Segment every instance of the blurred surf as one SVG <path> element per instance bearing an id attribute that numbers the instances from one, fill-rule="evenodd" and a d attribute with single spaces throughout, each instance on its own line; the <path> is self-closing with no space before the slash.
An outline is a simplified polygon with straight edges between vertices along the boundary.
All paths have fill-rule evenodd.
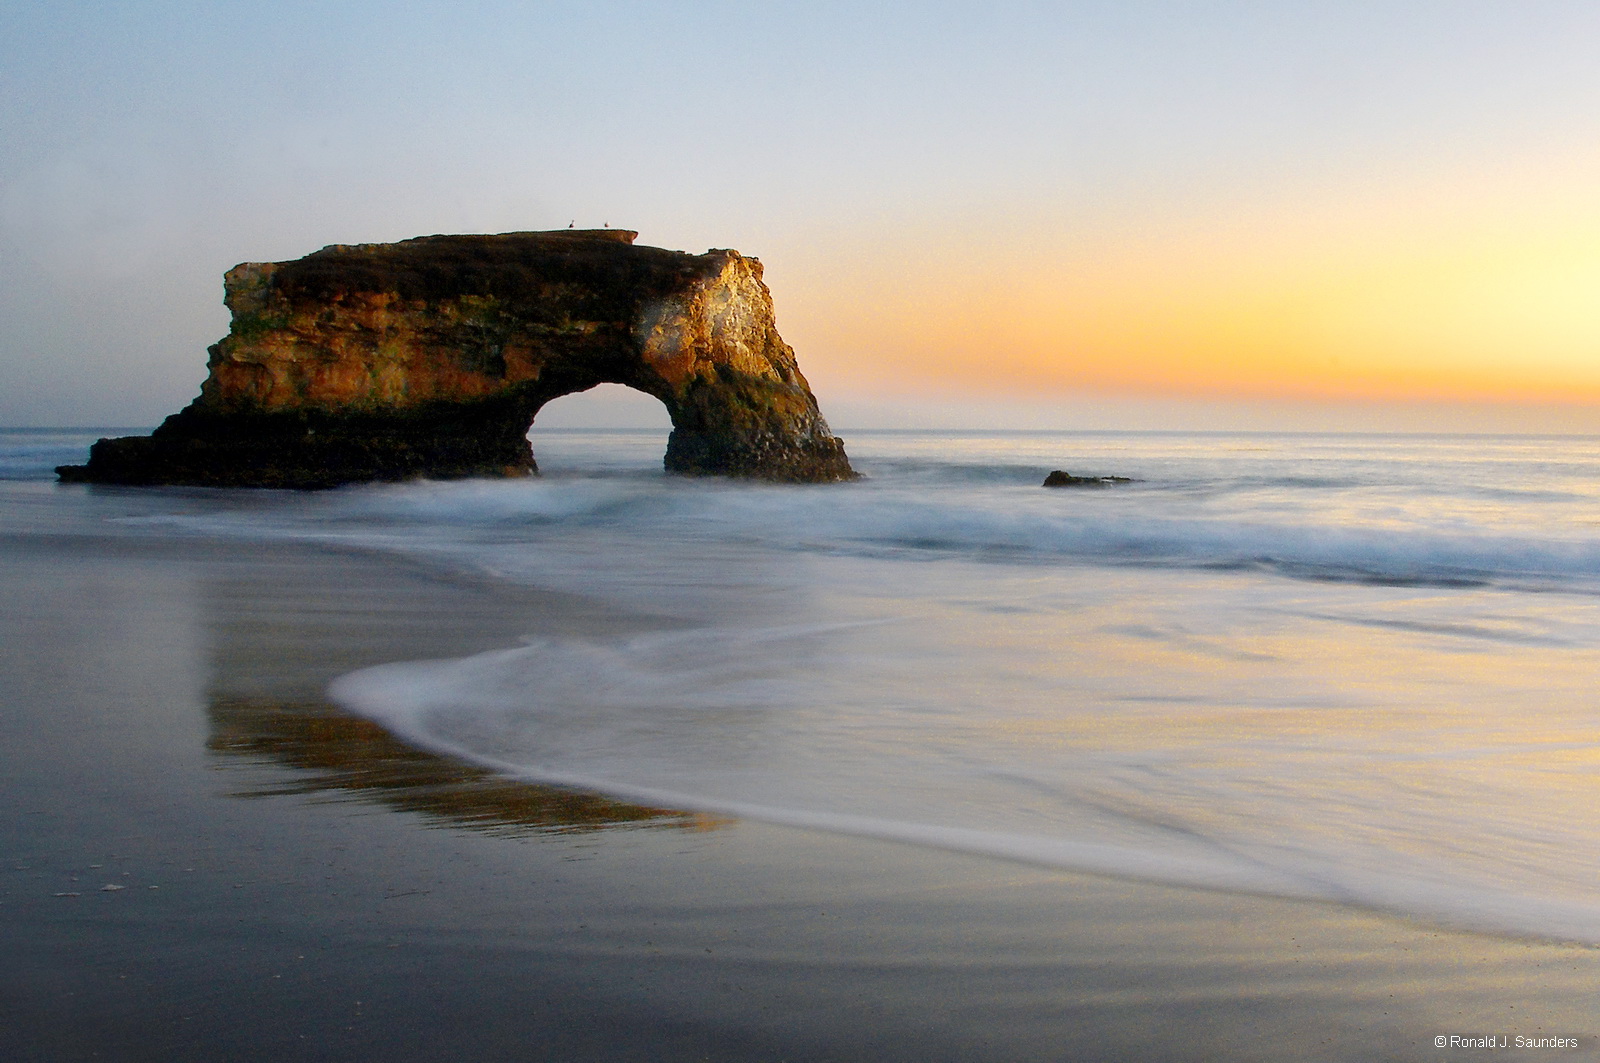
<path id="1" fill-rule="evenodd" d="M 457 661 L 400 662 L 342 677 L 333 695 L 413 743 L 523 777 L 653 803 L 1180 885 L 1318 899 L 1499 932 L 1600 943 L 1600 712 L 1591 693 L 1600 662 L 1600 441 L 1584 438 L 1116 433 L 845 433 L 862 483 L 799 487 L 663 477 L 660 434 L 571 432 L 539 434 L 540 480 L 368 485 L 319 493 L 60 489 L 100 506 L 101 525 L 119 534 L 286 538 L 392 555 L 476 579 L 522 581 L 592 595 L 661 617 L 661 633 L 609 641 L 543 640 Z M 1050 469 L 1134 479 L 1103 489 L 1047 490 L 1038 485 Z"/>

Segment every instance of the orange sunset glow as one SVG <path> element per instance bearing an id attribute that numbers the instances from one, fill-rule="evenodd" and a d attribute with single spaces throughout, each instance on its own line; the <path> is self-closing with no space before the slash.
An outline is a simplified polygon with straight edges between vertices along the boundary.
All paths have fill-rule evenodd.
<path id="1" fill-rule="evenodd" d="M 1417 191 L 1364 204 L 1300 202 L 1293 208 L 1255 208 L 1203 219 L 1172 219 L 1165 228 L 1073 244 L 1050 240 L 1073 232 L 1070 221 L 1043 231 L 1018 225 L 989 232 L 992 244 L 935 234 L 919 245 L 908 235 L 893 250 L 894 270 L 859 269 L 841 277 L 816 267 L 801 278 L 803 312 L 828 311 L 798 326 L 814 347 L 811 357 L 844 385 L 873 389 L 914 373 L 949 388 L 1036 395 L 1088 391 L 1172 396 L 1401 401 L 1600 403 L 1600 206 L 1575 189 L 1542 187 L 1529 188 Z"/>

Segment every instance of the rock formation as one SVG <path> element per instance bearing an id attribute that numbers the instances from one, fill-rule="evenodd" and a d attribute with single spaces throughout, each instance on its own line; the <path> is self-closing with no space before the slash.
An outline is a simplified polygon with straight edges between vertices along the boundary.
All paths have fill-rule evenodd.
<path id="1" fill-rule="evenodd" d="M 1063 470 L 1052 470 L 1041 485 L 1048 488 L 1071 487 L 1104 487 L 1116 484 L 1133 482 L 1131 478 L 1119 476 L 1078 476 Z"/>
<path id="2" fill-rule="evenodd" d="M 604 383 L 622 384 L 655 396 L 668 408 L 673 426 L 664 461 L 667 471 L 814 482 L 854 478 L 841 442 L 832 435 L 788 345 L 779 337 L 760 262 L 726 249 L 695 255 L 633 244 L 635 232 L 611 229 L 423 237 L 392 244 L 334 245 L 290 263 L 244 263 L 226 273 L 224 298 L 234 317 L 229 335 L 210 348 L 209 373 L 198 398 L 147 436 L 102 439 L 92 447 L 88 465 L 59 467 L 62 480 L 113 483 L 316 488 L 357 481 L 418 477 L 517 476 L 538 471 L 526 433 L 545 402 Z"/>

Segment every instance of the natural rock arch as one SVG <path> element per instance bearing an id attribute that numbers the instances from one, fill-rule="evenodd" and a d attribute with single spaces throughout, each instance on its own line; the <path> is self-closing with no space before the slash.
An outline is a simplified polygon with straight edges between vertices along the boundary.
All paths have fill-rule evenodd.
<path id="1" fill-rule="evenodd" d="M 234 315 L 230 334 L 212 348 L 200 397 L 147 436 L 100 440 L 86 465 L 59 468 L 63 480 L 140 484 L 176 483 L 227 486 L 322 487 L 362 480 L 528 474 L 538 471 L 526 433 L 546 402 L 605 383 L 622 384 L 660 399 L 673 422 L 663 465 L 671 472 L 814 482 L 853 478 L 841 441 L 832 435 L 788 345 L 779 337 L 760 262 L 726 249 L 695 255 L 632 244 L 635 232 L 611 229 L 418 238 L 394 244 L 334 245 L 292 263 L 242 263 L 225 276 L 226 303 Z"/>

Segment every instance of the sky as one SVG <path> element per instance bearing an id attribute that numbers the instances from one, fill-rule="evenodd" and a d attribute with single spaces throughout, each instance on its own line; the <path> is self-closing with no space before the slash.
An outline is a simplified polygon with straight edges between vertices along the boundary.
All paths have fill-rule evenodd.
<path id="1" fill-rule="evenodd" d="M 220 278 L 235 262 L 295 259 L 327 244 L 398 240 L 422 234 L 610 226 L 639 230 L 639 242 L 694 252 L 729 246 L 763 259 L 783 332 L 835 427 L 1323 428 L 1600 432 L 1600 4 L 1556 0 L 1342 3 L 1159 2 L 807 3 L 278 2 L 6 0 L 0 25 L 0 425 L 150 425 L 196 396 L 208 346 L 228 331 Z M 628 421 L 640 405 L 608 398 L 563 412 L 564 423 Z"/>

